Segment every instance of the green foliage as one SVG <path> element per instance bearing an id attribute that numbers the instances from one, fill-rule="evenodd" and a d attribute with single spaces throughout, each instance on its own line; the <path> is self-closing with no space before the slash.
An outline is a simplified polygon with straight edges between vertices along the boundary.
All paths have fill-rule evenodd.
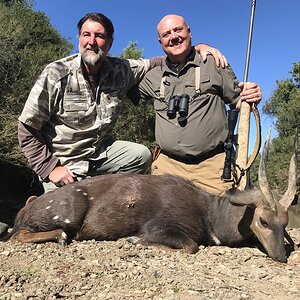
<path id="1" fill-rule="evenodd" d="M 1 108 L 0 119 L 0 132 L 1 136 L 0 145 L 0 157 L 12 157 L 22 160 L 22 156 L 18 148 L 17 133 L 17 119 L 21 112 L 27 97 L 35 81 L 40 73 L 47 63 L 69 54 L 72 49 L 72 45 L 57 32 L 50 23 L 48 18 L 44 13 L 32 11 L 32 1 L 0 1 L 0 8 L 0 95 L 0 104 Z"/>
<path id="2" fill-rule="evenodd" d="M 269 101 L 267 101 L 263 109 L 265 113 L 277 118 L 275 123 L 276 128 L 280 136 L 289 136 L 293 134 L 294 128 L 299 125 L 300 113 L 300 95 L 299 88 L 293 83 L 292 79 L 288 79 L 288 80 L 277 82 L 278 87 L 273 93 Z"/>
<path id="3" fill-rule="evenodd" d="M 251 186 L 259 187 L 258 186 L 258 174 L 259 162 L 261 158 L 261 155 L 260 152 L 254 161 L 251 167 L 250 172 L 250 180 Z"/>
<path id="4" fill-rule="evenodd" d="M 293 149 L 292 140 L 291 136 L 286 138 L 274 138 L 271 143 L 269 147 L 268 159 L 267 164 L 267 174 L 268 182 L 272 190 L 274 190 L 280 193 L 284 193 L 287 190 L 288 174 L 289 165 Z M 258 187 L 258 172 L 259 164 L 261 157 L 260 153 L 253 164 L 251 168 L 250 176 L 251 182 L 254 186 Z M 284 145 L 286 151 L 282 151 L 282 146 Z"/>
<path id="5" fill-rule="evenodd" d="M 288 172 L 289 164 L 293 149 L 293 143 L 295 128 L 299 127 L 300 121 L 300 63 L 294 63 L 291 73 L 292 77 L 282 81 L 277 81 L 277 86 L 270 99 L 265 104 L 263 108 L 263 112 L 276 119 L 275 124 L 278 136 L 272 140 L 272 145 L 269 156 L 268 165 L 268 172 L 267 172 L 270 185 L 274 188 L 282 192 L 286 190 L 287 186 Z M 300 173 L 298 166 L 298 174 Z"/>
<path id="6" fill-rule="evenodd" d="M 114 132 L 117 139 L 125 140 L 143 144 L 150 148 L 155 140 L 154 134 L 155 120 L 154 110 L 152 102 L 143 103 L 137 107 L 128 100 L 115 127 Z"/>
<path id="7" fill-rule="evenodd" d="M 293 151 L 293 132 L 291 136 L 282 137 L 278 137 L 272 140 L 272 148 L 269 155 L 268 162 L 268 178 L 270 182 L 271 187 L 278 190 L 282 193 L 287 189 L 288 175 L 289 165 L 290 161 Z"/>
<path id="8" fill-rule="evenodd" d="M 115 127 L 114 133 L 117 139 L 121 139 L 143 144 L 150 148 L 155 140 L 154 134 L 155 120 L 155 114 L 152 101 L 144 102 L 137 106 L 136 106 L 129 100 L 125 102 L 125 105 L 121 115 Z M 137 48 L 137 42 L 131 42 L 124 50 L 123 54 L 120 57 L 124 59 L 132 58 L 137 59 L 142 57 L 142 50 Z"/>
<path id="9" fill-rule="evenodd" d="M 19 3 L 26 2 L 26 0 L 0 0 L 0 3 L 2 3 L 6 5 L 8 7 L 12 6 L 14 3 Z"/>
<path id="10" fill-rule="evenodd" d="M 136 41 L 134 42 L 130 42 L 127 47 L 123 50 L 123 52 L 120 56 L 120 58 L 125 59 L 138 59 L 142 57 L 143 49 L 139 49 L 137 48 L 138 44 Z"/>

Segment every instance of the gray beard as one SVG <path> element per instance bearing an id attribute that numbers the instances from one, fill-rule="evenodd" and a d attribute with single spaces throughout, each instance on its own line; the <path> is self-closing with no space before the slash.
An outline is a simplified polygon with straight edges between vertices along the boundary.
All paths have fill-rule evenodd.
<path id="1" fill-rule="evenodd" d="M 87 64 L 92 65 L 90 66 L 95 66 L 106 57 L 106 55 L 99 47 L 98 49 L 98 53 L 94 55 L 91 55 L 87 53 L 87 50 L 91 48 L 92 47 L 80 48 L 79 46 L 79 51 L 81 55 L 83 61 Z"/>

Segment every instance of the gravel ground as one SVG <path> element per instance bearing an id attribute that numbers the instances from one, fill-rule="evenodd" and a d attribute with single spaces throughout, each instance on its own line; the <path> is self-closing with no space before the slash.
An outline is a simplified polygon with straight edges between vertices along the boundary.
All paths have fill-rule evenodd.
<path id="1" fill-rule="evenodd" d="M 234 248 L 215 246 L 205 248 L 201 246 L 197 254 L 189 254 L 150 247 L 146 248 L 129 244 L 126 239 L 121 239 L 115 242 L 98 242 L 94 241 L 74 242 L 66 247 L 62 247 L 54 243 L 34 244 L 0 243 L 0 299 L 82 299 L 181 299 L 185 300 L 202 299 L 300 299 L 300 249 L 291 253 L 287 264 L 277 263 L 269 258 L 257 248 L 253 247 Z M 290 229 L 289 232 L 296 242 L 300 244 L 300 229 Z"/>

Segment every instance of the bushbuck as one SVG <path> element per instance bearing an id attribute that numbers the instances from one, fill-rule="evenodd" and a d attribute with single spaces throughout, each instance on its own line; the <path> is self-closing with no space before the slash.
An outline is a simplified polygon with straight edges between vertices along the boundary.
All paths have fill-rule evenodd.
<path id="1" fill-rule="evenodd" d="M 287 261 L 284 238 L 285 228 L 288 222 L 288 215 L 287 210 L 291 203 L 296 192 L 296 151 L 292 157 L 290 165 L 288 189 L 283 197 L 279 200 L 274 199 L 266 178 L 266 166 L 267 152 L 270 136 L 269 132 L 262 155 L 259 171 L 260 189 L 256 189 L 240 192 L 234 195 L 217 196 L 209 194 L 183 178 L 167 175 L 114 174 L 98 176 L 68 185 L 38 197 L 30 197 L 25 205 L 19 212 L 16 218 L 14 227 L 5 240 L 24 242 L 33 242 L 56 241 L 63 244 L 72 240 L 114 240 L 124 237 L 132 237 L 132 240 L 149 245 L 160 245 L 176 249 L 182 249 L 189 253 L 197 253 L 199 245 L 236 245 L 255 235 L 264 247 L 270 257 L 277 261 L 283 262 Z"/>

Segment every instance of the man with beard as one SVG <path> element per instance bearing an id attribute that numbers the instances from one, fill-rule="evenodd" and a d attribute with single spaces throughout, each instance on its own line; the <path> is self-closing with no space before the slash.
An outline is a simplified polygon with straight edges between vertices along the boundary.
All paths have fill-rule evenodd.
<path id="1" fill-rule="evenodd" d="M 92 176 L 100 174 L 122 172 L 145 173 L 151 162 L 151 154 L 148 148 L 142 145 L 125 141 L 113 140 L 112 132 L 123 105 L 128 90 L 140 81 L 147 71 L 162 62 L 161 58 L 130 60 L 124 60 L 107 56 L 113 42 L 114 27 L 110 19 L 99 13 L 89 13 L 78 22 L 79 53 L 75 54 L 54 62 L 45 67 L 31 91 L 19 118 L 18 137 L 21 148 L 31 167 L 41 178 L 46 192 L 63 185 Z M 218 63 L 224 64 L 219 51 L 203 44 L 198 50 L 206 50 L 204 57 L 209 51 L 216 55 Z"/>

